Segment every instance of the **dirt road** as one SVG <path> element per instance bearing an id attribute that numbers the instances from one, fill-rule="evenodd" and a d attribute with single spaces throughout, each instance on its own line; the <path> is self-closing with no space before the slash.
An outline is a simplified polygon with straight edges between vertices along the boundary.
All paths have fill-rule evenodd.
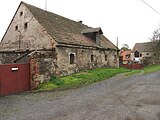
<path id="1" fill-rule="evenodd" d="M 142 75 L 134 76 L 128 78 L 121 75 L 114 77 L 104 81 L 93 84 L 89 86 L 77 89 L 58 92 L 29 93 L 25 93 L 16 95 L 12 95 L 5 97 L 0 97 L 0 120 L 160 120 L 160 71 L 154 73 Z"/>

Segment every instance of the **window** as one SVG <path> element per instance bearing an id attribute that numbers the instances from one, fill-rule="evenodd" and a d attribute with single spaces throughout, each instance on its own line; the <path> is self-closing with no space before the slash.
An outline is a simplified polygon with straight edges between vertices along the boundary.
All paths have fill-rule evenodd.
<path id="1" fill-rule="evenodd" d="M 91 62 L 94 62 L 94 55 L 91 55 Z"/>
<path id="2" fill-rule="evenodd" d="M 126 57 L 126 59 L 129 59 L 130 58 L 130 54 L 127 54 Z"/>
<path id="3" fill-rule="evenodd" d="M 149 55 L 149 53 L 146 54 Z"/>
<path id="4" fill-rule="evenodd" d="M 114 55 L 114 61 L 112 62 L 117 63 L 117 55 Z"/>
<path id="5" fill-rule="evenodd" d="M 139 56 L 142 57 L 142 53 L 140 53 Z"/>
<path id="6" fill-rule="evenodd" d="M 20 16 L 24 15 L 23 14 L 23 12 L 20 12 Z"/>
<path id="7" fill-rule="evenodd" d="M 107 55 L 105 55 L 105 61 L 107 61 Z"/>
<path id="8" fill-rule="evenodd" d="M 136 57 L 139 57 L 139 52 L 136 50 L 134 53 L 135 58 Z"/>
<path id="9" fill-rule="evenodd" d="M 27 21 L 24 25 L 24 29 L 26 30 L 28 26 L 28 25 Z"/>
<path id="10" fill-rule="evenodd" d="M 70 64 L 74 64 L 75 62 L 75 54 L 74 53 L 70 53 Z"/>
<path id="11" fill-rule="evenodd" d="M 15 31 L 19 30 L 18 29 L 18 25 L 15 26 Z"/>
<path id="12" fill-rule="evenodd" d="M 117 55 L 114 55 L 114 59 L 116 60 L 117 59 Z"/>

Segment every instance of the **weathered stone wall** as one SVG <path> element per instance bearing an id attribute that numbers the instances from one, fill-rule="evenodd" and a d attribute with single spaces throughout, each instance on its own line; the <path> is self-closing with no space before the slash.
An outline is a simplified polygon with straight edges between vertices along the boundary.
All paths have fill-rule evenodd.
<path id="1" fill-rule="evenodd" d="M 157 64 L 158 65 L 159 64 L 160 66 L 160 58 L 156 57 L 144 57 L 142 60 L 143 67 L 144 66 L 153 65 Z"/>
<path id="2" fill-rule="evenodd" d="M 38 22 L 26 7 L 22 4 L 21 5 L 17 11 L 3 38 L 0 45 L 0 51 L 12 51 L 23 50 L 27 50 L 44 49 L 50 49 L 55 47 L 55 42 L 46 31 Z M 25 24 L 27 24 L 27 28 L 25 28 Z M 17 25 L 17 29 L 16 27 Z"/>
<path id="3" fill-rule="evenodd" d="M 117 58 L 115 62 L 115 58 L 114 55 L 116 55 L 116 51 L 112 51 L 102 50 L 98 49 L 98 50 L 78 48 L 60 47 L 55 47 L 57 48 L 49 51 L 35 51 L 28 55 L 30 63 L 30 68 L 31 74 L 30 72 L 31 78 L 31 86 L 36 86 L 46 80 L 49 80 L 51 76 L 62 76 L 67 75 L 78 72 L 83 70 L 90 69 L 105 67 L 118 67 L 118 63 Z M 75 64 L 70 64 L 70 53 L 74 53 L 75 55 Z M 94 60 L 92 63 L 91 60 L 91 55 L 94 55 Z M 107 55 L 107 60 L 105 59 L 105 55 Z"/>
<path id="4" fill-rule="evenodd" d="M 56 47 L 56 49 L 45 51 L 35 51 L 27 55 L 30 62 L 30 73 L 31 87 L 32 89 L 38 85 L 39 84 L 50 79 L 51 76 L 62 76 L 67 75 L 78 72 L 83 70 L 90 69 L 105 67 L 118 67 L 117 64 L 118 63 L 117 58 L 115 62 L 115 59 L 116 51 L 110 51 L 99 49 L 86 49 L 82 48 L 64 47 Z M 70 53 L 74 53 L 75 55 L 75 64 L 70 64 Z M 91 60 L 91 55 L 94 55 L 94 60 L 92 63 Z M 105 57 L 105 54 L 107 56 L 107 60 Z"/>
<path id="5" fill-rule="evenodd" d="M 139 57 L 141 61 L 144 57 L 145 58 L 150 57 L 154 54 L 151 52 L 141 52 L 139 53 L 143 55 Z M 131 55 L 131 60 L 134 60 L 135 56 L 134 57 L 134 52 L 132 52 Z"/>
<path id="6" fill-rule="evenodd" d="M 57 57 L 55 51 L 49 50 L 51 51 L 38 51 L 32 52 L 32 53 L 28 55 L 30 63 L 30 75 L 31 85 L 31 89 L 32 89 L 38 85 L 39 84 L 50 79 L 51 76 L 55 75 L 56 67 L 56 61 Z"/>
<path id="7" fill-rule="evenodd" d="M 106 67 L 118 67 L 118 59 L 113 55 L 116 55 L 116 51 L 110 51 L 99 49 L 93 49 L 75 48 L 62 47 L 58 47 L 56 48 L 57 56 L 57 64 L 56 75 L 60 76 L 65 75 L 66 75 L 81 71 L 82 70 L 97 68 Z M 76 54 L 75 55 L 75 64 L 70 64 L 70 53 Z M 92 63 L 91 60 L 91 55 L 95 56 L 94 57 L 94 61 Z M 105 55 L 107 55 L 107 60 L 105 60 Z"/>
<path id="8" fill-rule="evenodd" d="M 5 64 L 18 63 L 28 63 L 28 59 L 26 58 L 25 60 L 24 58 L 22 62 L 22 60 L 18 62 L 16 60 L 21 57 L 27 54 L 29 52 L 0 52 L 0 64 Z"/>
<path id="9" fill-rule="evenodd" d="M 30 77 L 31 89 L 35 88 L 37 85 L 45 81 L 49 80 L 51 76 L 62 76 L 67 75 L 78 72 L 83 70 L 90 69 L 106 67 L 119 67 L 117 66 L 118 61 L 119 60 L 115 59 L 116 51 L 97 49 L 76 48 L 73 47 L 56 47 L 56 49 L 34 51 L 18 52 L 13 52 L 1 53 L 0 56 L 0 60 L 2 64 L 11 63 L 30 63 Z M 70 53 L 74 53 L 75 57 L 74 64 L 70 64 Z M 93 55 L 93 62 L 91 62 L 91 55 Z"/>
<path id="10" fill-rule="evenodd" d="M 145 57 L 149 57 L 153 55 L 153 53 L 151 52 L 142 52 L 142 60 L 144 56 Z"/>

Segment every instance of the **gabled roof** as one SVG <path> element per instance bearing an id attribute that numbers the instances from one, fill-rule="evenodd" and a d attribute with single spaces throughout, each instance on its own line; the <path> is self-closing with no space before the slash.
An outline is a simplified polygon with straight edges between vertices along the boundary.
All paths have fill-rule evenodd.
<path id="1" fill-rule="evenodd" d="M 82 22 L 77 22 L 61 16 L 36 7 L 23 2 L 20 4 L 24 4 L 29 10 L 32 14 L 37 20 L 44 28 L 51 37 L 58 43 L 70 44 L 79 45 L 90 46 L 97 47 L 96 43 L 89 38 L 88 38 L 81 33 L 84 30 L 91 29 L 89 30 L 97 31 L 102 33 L 102 30 L 99 28 L 94 28 L 96 29 L 87 26 L 81 23 Z M 103 35 L 101 35 L 100 38 L 100 46 L 106 49 L 110 48 L 111 49 L 117 49 L 117 47 Z"/>
<path id="2" fill-rule="evenodd" d="M 81 31 L 81 33 L 85 34 L 86 33 L 96 33 L 103 34 L 103 33 L 100 27 L 96 28 L 88 28 Z"/>
<path id="3" fill-rule="evenodd" d="M 136 43 L 132 50 L 132 52 L 136 51 L 137 50 L 139 52 L 153 52 L 154 43 L 152 42 L 147 42 L 143 43 Z"/>

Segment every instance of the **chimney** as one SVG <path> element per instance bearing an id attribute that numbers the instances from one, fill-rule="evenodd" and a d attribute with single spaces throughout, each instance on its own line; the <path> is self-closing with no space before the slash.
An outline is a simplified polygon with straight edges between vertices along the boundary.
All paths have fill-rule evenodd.
<path id="1" fill-rule="evenodd" d="M 80 20 L 81 21 L 77 21 L 82 24 L 84 22 Z"/>

